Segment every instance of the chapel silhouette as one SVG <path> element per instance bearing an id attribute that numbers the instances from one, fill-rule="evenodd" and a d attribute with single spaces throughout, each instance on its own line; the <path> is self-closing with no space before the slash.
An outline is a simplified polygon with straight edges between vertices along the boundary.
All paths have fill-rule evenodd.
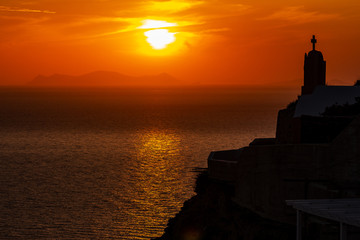
<path id="1" fill-rule="evenodd" d="M 302 88 L 302 95 L 309 94 L 311 94 L 317 86 L 321 85 L 325 85 L 326 69 L 326 61 L 324 61 L 322 53 L 319 51 L 315 50 L 315 45 L 317 42 L 317 38 L 316 40 L 315 35 L 314 34 L 312 40 L 311 38 L 311 42 L 313 45 L 313 50 L 311 51 L 307 54 L 305 52 L 304 69 L 304 85 Z"/>

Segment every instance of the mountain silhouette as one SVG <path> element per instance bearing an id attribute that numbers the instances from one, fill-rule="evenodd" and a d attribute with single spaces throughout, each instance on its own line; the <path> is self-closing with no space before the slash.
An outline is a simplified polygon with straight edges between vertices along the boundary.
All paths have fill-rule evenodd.
<path id="1" fill-rule="evenodd" d="M 115 72 L 107 71 L 97 71 L 86 74 L 77 76 L 55 74 L 50 76 L 46 76 L 40 75 L 36 77 L 27 84 L 30 86 L 54 86 L 77 87 L 100 86 L 166 86 L 179 85 L 180 82 L 177 79 L 166 73 L 162 73 L 157 75 L 149 75 L 136 77 L 130 76 Z"/>

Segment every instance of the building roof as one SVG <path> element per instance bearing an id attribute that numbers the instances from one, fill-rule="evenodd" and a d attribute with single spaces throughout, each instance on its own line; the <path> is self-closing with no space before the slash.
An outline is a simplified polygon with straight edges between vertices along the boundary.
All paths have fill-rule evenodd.
<path id="1" fill-rule="evenodd" d="M 296 209 L 310 214 L 332 220 L 354 226 L 360 227 L 360 198 L 355 198 L 353 199 L 323 199 L 301 200 L 286 200 L 286 203 Z"/>
<path id="2" fill-rule="evenodd" d="M 356 101 L 356 97 L 360 97 L 360 86 L 317 86 L 312 94 L 304 95 L 300 96 L 297 104 L 295 112 L 294 117 L 299 117 L 303 115 L 314 116 L 320 116 L 324 112 L 326 108 L 332 106 L 336 104 L 341 105 L 348 103 L 349 104 L 354 104 Z"/>
<path id="3" fill-rule="evenodd" d="M 320 58 L 321 61 L 323 61 L 323 56 L 322 52 L 315 50 L 313 50 L 309 52 L 307 56 L 311 58 Z"/>

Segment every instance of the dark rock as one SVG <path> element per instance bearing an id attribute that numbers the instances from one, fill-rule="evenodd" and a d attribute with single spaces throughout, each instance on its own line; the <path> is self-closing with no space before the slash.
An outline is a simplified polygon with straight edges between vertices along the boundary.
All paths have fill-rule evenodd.
<path id="1" fill-rule="evenodd" d="M 214 240 L 280 240 L 293 240 L 295 233 L 295 227 L 285 224 L 279 223 L 265 219 L 246 209 L 242 208 L 232 201 L 234 194 L 234 187 L 230 184 L 224 182 L 212 180 L 208 178 L 207 172 L 203 172 L 198 175 L 195 189 L 197 195 L 186 201 L 181 210 L 175 217 L 169 220 L 163 236 L 155 239 L 160 240 L 180 240 L 191 239 Z"/>

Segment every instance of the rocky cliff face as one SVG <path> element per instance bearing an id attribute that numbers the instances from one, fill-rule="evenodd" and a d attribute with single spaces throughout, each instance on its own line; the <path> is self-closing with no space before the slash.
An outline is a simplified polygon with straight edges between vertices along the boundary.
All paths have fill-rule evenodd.
<path id="1" fill-rule="evenodd" d="M 157 240 L 198 240 L 202 239 L 217 240 L 288 240 L 293 240 L 295 236 L 295 226 L 279 223 L 265 219 L 246 209 L 242 208 L 232 201 L 234 194 L 234 187 L 226 183 L 209 179 L 206 172 L 202 172 L 197 178 L 195 190 L 197 195 L 186 201 L 181 210 L 175 217 L 169 220 L 168 225 L 162 237 L 157 238 Z"/>

